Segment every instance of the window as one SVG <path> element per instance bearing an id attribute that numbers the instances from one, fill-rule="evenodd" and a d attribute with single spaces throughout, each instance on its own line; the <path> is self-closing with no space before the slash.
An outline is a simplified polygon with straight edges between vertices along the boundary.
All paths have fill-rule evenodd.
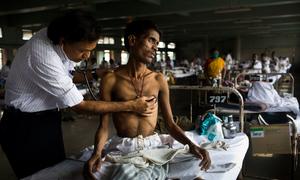
<path id="1" fill-rule="evenodd" d="M 165 43 L 163 42 L 159 42 L 158 47 L 159 48 L 165 48 Z"/>
<path id="2" fill-rule="evenodd" d="M 125 46 L 125 42 L 123 36 L 121 39 L 121 45 L 124 46 Z"/>
<path id="3" fill-rule="evenodd" d="M 113 37 L 102 37 L 98 40 L 98 44 L 115 44 L 115 42 Z"/>
<path id="4" fill-rule="evenodd" d="M 128 52 L 123 50 L 121 52 L 121 65 L 127 64 L 129 56 Z"/>
<path id="5" fill-rule="evenodd" d="M 3 36 L 2 32 L 2 28 L 0 26 L 0 38 L 4 37 Z"/>
<path id="6" fill-rule="evenodd" d="M 2 69 L 3 55 L 3 50 L 4 49 L 0 48 L 0 69 Z"/>
<path id="7" fill-rule="evenodd" d="M 162 52 L 158 51 L 156 53 L 156 61 L 159 61 L 157 62 L 161 61 L 161 53 Z"/>
<path id="8" fill-rule="evenodd" d="M 176 58 L 175 53 L 171 51 L 168 51 L 167 54 L 169 56 L 171 60 L 175 60 Z"/>
<path id="9" fill-rule="evenodd" d="M 104 42 L 103 40 L 104 44 L 109 44 L 109 37 L 104 37 Z"/>
<path id="10" fill-rule="evenodd" d="M 114 51 L 112 50 L 105 50 L 103 51 L 97 51 L 96 53 L 97 63 L 100 64 L 101 64 L 103 60 L 107 61 L 108 63 L 110 59 L 114 59 Z"/>
<path id="11" fill-rule="evenodd" d="M 165 61 L 166 57 L 165 56 L 165 52 L 163 51 L 157 51 L 156 58 L 157 61 Z"/>
<path id="12" fill-rule="evenodd" d="M 164 54 L 167 54 L 163 51 L 161 55 L 162 60 L 165 61 L 166 59 L 166 55 Z"/>
<path id="13" fill-rule="evenodd" d="M 98 40 L 98 44 L 104 44 L 104 40 L 105 39 L 101 38 Z"/>
<path id="14" fill-rule="evenodd" d="M 108 63 L 110 59 L 110 50 L 104 50 L 104 61 L 105 59 Z"/>
<path id="15" fill-rule="evenodd" d="M 114 38 L 110 37 L 109 40 L 109 44 L 115 44 Z"/>
<path id="16" fill-rule="evenodd" d="M 32 30 L 24 29 L 22 29 L 23 35 L 22 39 L 25 40 L 29 40 L 33 35 L 33 34 Z"/>
<path id="17" fill-rule="evenodd" d="M 175 49 L 176 45 L 176 44 L 171 42 L 171 44 L 170 42 L 167 46 L 168 49 Z"/>

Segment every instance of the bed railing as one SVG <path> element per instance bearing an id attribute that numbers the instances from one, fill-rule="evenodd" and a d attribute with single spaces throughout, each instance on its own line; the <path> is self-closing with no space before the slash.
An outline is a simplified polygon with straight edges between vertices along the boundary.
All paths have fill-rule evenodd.
<path id="1" fill-rule="evenodd" d="M 260 77 L 255 80 L 258 81 L 267 81 L 268 79 L 268 78 L 276 76 L 278 77 L 279 75 L 282 79 L 282 77 L 289 77 L 291 81 L 290 84 L 291 85 L 290 90 L 291 95 L 294 96 L 294 78 L 291 73 L 252 73 L 242 72 L 244 73 L 239 73 L 234 79 L 234 86 L 235 88 L 239 88 L 239 83 L 238 81 L 244 77 L 249 76 L 249 77 L 254 76 Z M 280 92 L 280 91 L 278 83 L 277 85 L 273 87 L 278 91 L 276 92 Z M 256 79 L 252 79 L 252 81 L 254 80 Z M 278 78 L 277 82 L 279 80 Z"/>
<path id="2" fill-rule="evenodd" d="M 217 87 L 206 86 L 200 87 L 200 86 L 182 85 L 173 85 L 169 86 L 170 91 L 171 90 L 181 90 L 200 91 L 204 91 L 206 95 L 208 91 L 218 92 L 233 93 L 238 97 L 239 101 L 239 113 L 240 131 L 243 132 L 244 132 L 244 101 L 242 96 L 238 91 L 237 89 L 230 87 L 221 86 Z"/>

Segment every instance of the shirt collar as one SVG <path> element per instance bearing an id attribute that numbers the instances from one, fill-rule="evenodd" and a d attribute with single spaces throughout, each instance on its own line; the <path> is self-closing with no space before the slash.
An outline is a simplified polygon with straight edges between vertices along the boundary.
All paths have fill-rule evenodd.
<path id="1" fill-rule="evenodd" d="M 62 46 L 58 45 L 54 45 L 54 48 L 58 55 L 61 59 L 63 63 L 67 62 L 68 61 L 72 62 L 67 56 L 63 50 Z"/>

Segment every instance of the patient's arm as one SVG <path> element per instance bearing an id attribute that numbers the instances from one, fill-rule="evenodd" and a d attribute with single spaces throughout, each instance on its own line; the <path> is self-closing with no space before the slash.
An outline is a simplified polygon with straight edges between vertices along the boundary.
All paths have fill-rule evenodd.
<path id="1" fill-rule="evenodd" d="M 84 172 L 85 176 L 91 179 L 96 179 L 93 175 L 93 173 L 100 170 L 101 164 L 101 157 L 103 148 L 106 142 L 108 137 L 109 121 L 109 113 L 106 113 L 102 115 L 99 126 L 96 133 L 95 138 L 94 146 L 94 150 L 92 155 L 88 161 Z M 107 101 L 111 101 L 111 90 L 114 83 L 114 79 L 113 76 L 108 75 L 108 76 L 102 79 L 100 89 L 101 100 Z"/>
<path id="2" fill-rule="evenodd" d="M 161 75 L 159 80 L 161 85 L 160 89 L 159 98 L 159 102 L 161 107 L 161 111 L 164 119 L 166 122 L 167 127 L 169 132 L 172 137 L 178 141 L 183 144 L 188 144 L 190 148 L 190 152 L 200 159 L 202 159 L 201 164 L 200 162 L 201 169 L 207 170 L 210 166 L 211 162 L 208 151 L 205 150 L 194 144 L 190 139 L 186 137 L 182 129 L 174 122 L 170 104 L 169 97 L 169 90 L 168 85 L 165 79 L 164 79 Z"/>

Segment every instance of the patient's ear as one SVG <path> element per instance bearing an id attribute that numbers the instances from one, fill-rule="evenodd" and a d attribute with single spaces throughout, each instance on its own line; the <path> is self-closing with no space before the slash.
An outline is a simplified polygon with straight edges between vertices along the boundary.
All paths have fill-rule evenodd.
<path id="1" fill-rule="evenodd" d="M 133 46 L 136 40 L 136 37 L 134 35 L 130 35 L 129 34 L 128 39 L 129 46 Z"/>

